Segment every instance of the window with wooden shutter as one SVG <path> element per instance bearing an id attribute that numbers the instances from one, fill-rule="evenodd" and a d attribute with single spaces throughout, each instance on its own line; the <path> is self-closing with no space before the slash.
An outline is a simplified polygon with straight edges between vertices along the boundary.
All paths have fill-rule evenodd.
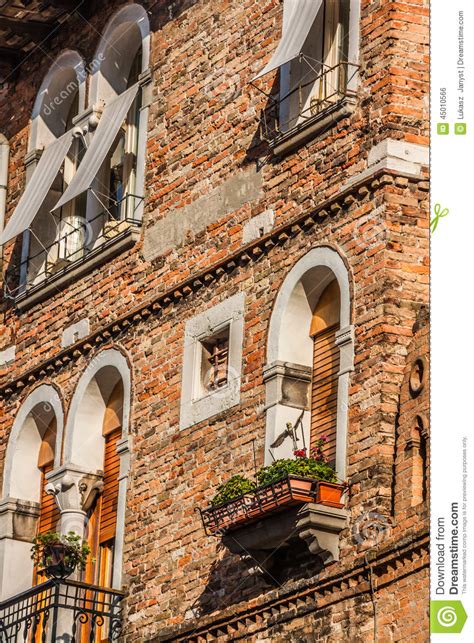
<path id="1" fill-rule="evenodd" d="M 38 524 L 38 533 L 43 534 L 50 531 L 59 531 L 60 512 L 54 496 L 46 493 L 46 486 L 49 482 L 46 478 L 47 474 L 53 470 L 53 462 L 52 462 L 42 468 L 41 487 L 40 514 Z"/>
<path id="2" fill-rule="evenodd" d="M 87 565 L 85 575 L 85 581 L 109 588 L 112 584 L 112 578 L 117 520 L 117 509 L 119 493 L 119 481 L 120 459 L 116 449 L 122 433 L 123 399 L 123 385 L 120 381 L 112 391 L 104 414 L 103 425 L 104 450 L 103 473 L 103 489 L 89 513 L 86 537 L 91 548 L 92 556 L 95 560 Z"/>
<path id="3" fill-rule="evenodd" d="M 85 582 L 107 587 L 112 586 L 112 576 L 117 518 L 117 509 L 119 490 L 119 473 L 120 461 L 117 451 L 117 443 L 121 436 L 121 427 L 104 436 L 104 463 L 103 492 L 89 512 L 86 537 L 91 549 L 92 555 L 86 567 L 84 578 Z"/>
<path id="4" fill-rule="evenodd" d="M 340 351 L 336 344 L 336 334 L 339 329 L 340 294 L 337 281 L 333 281 L 323 292 L 314 311 L 310 333 L 313 340 L 313 356 L 311 398 L 311 448 L 314 448 L 318 440 L 324 437 L 328 439 L 322 451 L 329 462 L 334 463 L 336 458 L 337 411 L 338 399 L 338 377 L 340 361 Z"/>
<path id="5" fill-rule="evenodd" d="M 38 533 L 45 533 L 49 531 L 55 531 L 59 530 L 60 512 L 53 495 L 46 493 L 46 486 L 48 482 L 46 475 L 54 469 L 54 452 L 56 436 L 56 423 L 54 419 L 43 436 L 38 456 L 38 467 L 41 472 L 40 514 L 38 524 Z"/>
<path id="6" fill-rule="evenodd" d="M 54 468 L 54 451 L 56 436 L 56 424 L 54 420 L 48 428 L 45 433 L 42 440 L 38 456 L 38 468 L 41 472 L 40 509 L 37 527 L 37 534 L 43 534 L 53 531 L 59 532 L 60 528 L 60 510 L 53 495 L 46 493 L 46 487 L 48 483 L 47 476 Z M 39 584 L 47 580 L 46 576 L 39 570 L 35 567 L 33 573 L 33 584 Z"/>
<path id="7" fill-rule="evenodd" d="M 117 510 L 119 482 L 119 469 L 120 463 L 117 451 L 117 443 L 121 436 L 120 428 L 105 436 L 104 475 L 103 481 L 104 485 L 101 500 L 99 527 L 99 545 L 114 538 L 116 530 Z"/>

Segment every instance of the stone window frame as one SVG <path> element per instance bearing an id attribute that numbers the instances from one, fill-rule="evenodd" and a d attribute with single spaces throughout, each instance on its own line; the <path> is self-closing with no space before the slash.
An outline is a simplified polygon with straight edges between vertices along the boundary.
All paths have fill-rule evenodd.
<path id="1" fill-rule="evenodd" d="M 82 413 L 89 386 L 98 372 L 107 367 L 115 369 L 123 385 L 122 436 L 117 445 L 117 450 L 120 459 L 119 482 L 119 493 L 117 511 L 114 562 L 113 566 L 112 587 L 120 589 L 122 585 L 123 569 L 123 554 L 125 534 L 125 520 L 128 480 L 130 469 L 130 422 L 132 387 L 132 372 L 129 359 L 117 348 L 108 348 L 98 353 L 82 374 L 76 386 L 70 405 L 64 432 L 64 453 L 62 466 L 49 475 L 58 490 L 62 487 L 65 478 L 73 479 L 76 483 L 72 488 L 77 496 L 72 503 L 63 501 L 63 505 L 75 505 L 67 511 L 69 515 L 64 517 L 64 525 L 68 521 L 77 521 L 77 527 L 73 530 L 78 533 L 85 528 L 83 505 L 87 500 L 86 495 L 93 494 L 98 482 L 97 472 L 103 468 L 103 452 L 98 448 L 95 461 L 83 449 L 84 437 L 84 425 Z M 103 441 L 102 418 L 94 426 L 97 440 Z M 85 482 L 87 486 L 86 493 L 80 491 L 80 487 Z M 73 495 L 67 488 L 66 494 Z M 81 492 L 76 493 L 76 488 Z"/>
<path id="2" fill-rule="evenodd" d="M 302 364 L 292 363 L 282 357 L 283 332 L 286 312 L 295 289 L 305 275 L 315 269 L 329 270 L 338 282 L 341 297 L 340 320 L 340 329 L 336 335 L 336 344 L 340 350 L 340 366 L 338 376 L 337 439 L 336 456 L 336 473 L 340 479 L 345 479 L 347 467 L 346 463 L 349 395 L 349 377 L 354 368 L 354 328 L 351 322 L 351 292 L 349 271 L 342 257 L 332 246 L 320 246 L 312 249 L 297 262 L 286 276 L 278 292 L 270 320 L 267 347 L 267 362 L 262 373 L 266 389 L 266 409 L 265 464 L 271 463 L 270 449 L 285 428 L 286 420 L 294 424 L 304 408 L 301 404 L 293 404 L 285 399 L 285 388 L 300 386 L 311 380 L 311 369 Z M 304 412 L 302 420 L 302 429 L 309 438 L 309 426 L 310 412 Z M 291 453 L 284 456 L 278 455 L 276 457 L 291 457 Z M 309 445 L 308 438 L 305 445 Z"/>
<path id="3" fill-rule="evenodd" d="M 102 243 L 85 257 L 81 257 L 71 265 L 60 263 L 56 273 L 49 273 L 40 266 L 38 281 L 28 276 L 31 238 L 30 230 L 23 232 L 20 282 L 15 294 L 15 301 L 21 311 L 55 293 L 72 279 L 76 280 L 121 252 L 133 246 L 138 241 L 144 209 L 146 154 L 149 109 L 151 102 L 151 79 L 150 56 L 151 31 L 147 12 L 141 5 L 133 3 L 119 8 L 108 22 L 91 61 L 86 62 L 77 51 L 69 50 L 62 52 L 47 72 L 37 96 L 32 115 L 28 153 L 25 159 L 27 180 L 30 178 L 39 160 L 44 145 L 53 142 L 55 138 L 42 121 L 40 114 L 41 106 L 48 96 L 48 89 L 56 80 L 58 69 L 62 72 L 74 70 L 79 88 L 79 103 L 78 114 L 73 120 L 74 138 L 80 137 L 90 143 L 105 99 L 109 101 L 119 95 L 102 75 L 102 66 L 108 63 L 110 68 L 110 43 L 117 43 L 120 39 L 128 45 L 126 35 L 132 25 L 137 25 L 142 52 L 141 71 L 138 81 L 141 93 L 137 133 L 137 147 L 134 194 L 139 197 L 131 204 L 133 223 L 114 227 L 112 232 L 100 231 L 101 214 L 104 206 L 90 191 L 86 191 L 84 216 L 78 218 L 86 220 L 78 226 L 86 239 L 102 236 L 109 241 L 106 248 L 101 248 Z M 55 239 L 52 243 L 53 247 L 59 238 L 59 227 Z M 86 105 L 86 89 L 89 85 L 88 100 Z M 100 185 L 100 175 L 93 184 Z M 116 237 L 113 243 L 107 235 Z"/>
<path id="4" fill-rule="evenodd" d="M 245 293 L 239 293 L 188 320 L 185 327 L 185 338 L 183 355 L 182 388 L 180 416 L 180 429 L 186 429 L 198 423 L 208 419 L 240 403 L 240 398 L 244 328 Z M 204 395 L 198 395 L 197 391 L 201 374 L 201 341 L 222 330 L 229 325 L 228 382 L 223 386 Z"/>

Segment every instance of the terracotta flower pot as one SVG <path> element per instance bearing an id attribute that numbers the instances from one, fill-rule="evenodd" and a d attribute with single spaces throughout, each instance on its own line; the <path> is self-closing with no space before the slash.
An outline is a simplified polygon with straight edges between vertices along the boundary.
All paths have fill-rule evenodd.
<path id="1" fill-rule="evenodd" d="M 319 481 L 317 485 L 317 503 L 337 508 L 341 508 L 345 505 L 341 501 L 342 495 L 344 492 L 344 486 L 339 484 Z"/>
<path id="2" fill-rule="evenodd" d="M 291 491 L 292 499 L 304 502 L 310 502 L 313 500 L 313 496 L 311 492 L 314 484 L 314 481 L 307 479 L 296 478 L 289 476 L 288 480 Z"/>

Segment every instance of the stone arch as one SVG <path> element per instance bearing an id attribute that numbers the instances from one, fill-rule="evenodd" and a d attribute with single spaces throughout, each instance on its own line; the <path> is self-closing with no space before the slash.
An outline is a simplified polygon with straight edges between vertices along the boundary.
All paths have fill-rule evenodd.
<path id="1" fill-rule="evenodd" d="M 310 414 L 309 409 L 309 389 L 311 377 L 313 343 L 310 334 L 311 325 L 315 323 L 313 318 L 318 306 L 334 316 L 335 312 L 323 299 L 333 290 L 340 299 L 339 316 L 339 329 L 336 335 L 336 343 L 340 351 L 340 361 L 337 385 L 337 442 L 335 459 L 337 473 L 342 479 L 345 475 L 346 463 L 347 421 L 349 372 L 353 369 L 353 330 L 351 324 L 351 289 L 349 271 L 341 255 L 333 247 L 321 246 L 312 249 L 296 263 L 285 278 L 276 298 L 269 326 L 267 346 L 267 365 L 264 371 L 264 379 L 266 383 L 266 406 L 267 410 L 265 458 L 269 463 L 271 446 L 279 443 L 282 432 L 289 421 L 293 424 L 300 418 L 305 444 L 309 445 Z M 272 451 L 274 457 L 290 457 L 293 447 L 292 441 L 287 440 L 278 446 L 278 452 Z M 303 434 L 300 438 L 299 447 L 303 446 Z M 337 288 L 329 287 L 336 282 Z"/>
<path id="2" fill-rule="evenodd" d="M 63 530 L 67 530 L 68 520 L 78 525 L 77 532 L 84 530 L 88 503 L 87 496 L 93 497 L 94 489 L 97 489 L 98 474 L 103 470 L 106 426 L 121 423 L 122 433 L 116 449 L 120 463 L 116 520 L 115 549 L 112 577 L 113 588 L 121 586 L 127 484 L 129 469 L 129 444 L 128 440 L 132 376 L 129 362 L 123 353 L 116 348 L 109 348 L 102 351 L 95 356 L 77 383 L 70 407 L 65 431 L 64 452 L 64 462 L 62 468 L 62 480 L 69 484 L 68 480 L 76 480 L 76 485 L 71 489 L 86 487 L 86 493 L 72 493 L 73 503 L 69 501 L 69 511 L 64 520 Z M 116 393 L 119 389 L 122 403 L 117 400 Z"/>
<path id="3" fill-rule="evenodd" d="M 102 425 L 108 399 L 118 381 L 122 380 L 123 392 L 122 438 L 128 435 L 129 423 L 131 388 L 131 373 L 129 363 L 123 353 L 115 348 L 103 350 L 95 356 L 79 380 L 70 405 L 65 432 L 64 463 L 100 469 L 102 460 L 102 449 L 100 441 L 102 437 Z"/>
<path id="4" fill-rule="evenodd" d="M 25 475 L 25 470 L 29 470 L 33 464 L 35 469 L 42 438 L 54 416 L 56 420 L 56 429 L 55 466 L 59 465 L 61 453 L 64 419 L 62 403 L 56 388 L 51 385 L 41 384 L 26 399 L 20 408 L 14 422 L 7 446 L 3 479 L 3 498 L 12 497 L 30 501 L 38 501 L 39 489 L 39 473 L 37 481 L 33 473 L 31 477 Z"/>
<path id="5" fill-rule="evenodd" d="M 119 9 L 111 18 L 100 41 L 91 66 L 91 103 L 93 104 L 101 99 L 107 102 L 125 90 L 129 72 L 133 59 L 140 47 L 142 51 L 141 68 L 142 73 L 149 68 L 150 52 L 150 25 L 146 10 L 138 4 L 129 4 Z"/>
<path id="6" fill-rule="evenodd" d="M 30 556 L 31 544 L 36 534 L 40 514 L 41 478 L 39 463 L 47 433 L 53 422 L 56 427 L 56 440 L 47 446 L 54 449 L 55 467 L 59 464 L 63 431 L 63 409 L 60 397 L 55 387 L 43 383 L 32 391 L 21 406 L 16 416 L 8 441 L 4 465 L 2 499 L 0 503 L 0 601 L 31 587 L 33 576 L 33 562 Z"/>
<path id="7" fill-rule="evenodd" d="M 53 62 L 44 78 L 36 97 L 31 117 L 31 128 L 29 142 L 29 150 L 31 151 L 47 145 L 52 142 L 66 131 L 68 114 L 76 97 L 78 102 L 77 109 L 79 113 L 84 109 L 87 77 L 84 61 L 78 52 L 71 50 L 65 50 Z"/>

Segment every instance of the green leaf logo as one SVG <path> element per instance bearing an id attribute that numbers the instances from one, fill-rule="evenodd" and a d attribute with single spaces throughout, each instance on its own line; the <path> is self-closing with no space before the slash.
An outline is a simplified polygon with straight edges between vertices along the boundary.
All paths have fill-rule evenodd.
<path id="1" fill-rule="evenodd" d="M 461 632 L 467 619 L 467 615 L 461 601 L 439 601 L 433 600 L 430 604 L 430 629 L 431 633 L 448 633 L 452 634 Z"/>
<path id="2" fill-rule="evenodd" d="M 431 233 L 434 233 L 438 225 L 440 219 L 445 217 L 449 214 L 449 210 L 445 207 L 444 210 L 438 202 L 434 207 L 434 216 L 430 222 L 430 227 Z"/>

